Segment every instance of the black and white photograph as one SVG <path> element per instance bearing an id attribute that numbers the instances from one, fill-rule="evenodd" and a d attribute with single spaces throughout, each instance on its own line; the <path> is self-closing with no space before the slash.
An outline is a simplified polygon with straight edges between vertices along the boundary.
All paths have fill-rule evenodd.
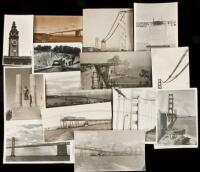
<path id="1" fill-rule="evenodd" d="M 73 140 L 74 138 L 74 131 L 79 130 L 111 130 L 112 128 L 112 117 L 111 102 L 101 102 L 100 98 L 98 103 L 84 104 L 79 105 L 51 108 L 49 108 L 42 110 L 42 118 L 44 130 L 44 135 L 46 143 L 47 142 L 58 141 Z M 101 94 L 104 94 L 103 90 Z"/>
<path id="2" fill-rule="evenodd" d="M 52 107 L 56 107 L 63 106 L 72 105 L 73 96 L 67 97 L 71 94 L 73 94 L 73 92 L 80 91 L 81 87 L 81 82 L 80 71 L 74 71 L 72 72 L 55 73 L 45 74 L 45 88 L 46 88 L 45 92 L 46 108 Z M 77 102 L 79 101 L 77 100 L 76 100 Z"/>
<path id="3" fill-rule="evenodd" d="M 197 89 L 193 88 L 188 89 L 178 90 L 162 90 L 158 91 L 158 116 L 157 125 L 158 129 L 157 132 L 158 144 L 155 145 L 155 148 L 191 148 L 198 147 L 198 123 L 197 100 Z"/>
<path id="4" fill-rule="evenodd" d="M 129 8 L 108 8 L 106 9 L 83 9 L 83 36 L 84 34 L 83 41 L 83 52 L 87 52 L 110 51 L 133 51 L 133 9 Z"/>
<path id="5" fill-rule="evenodd" d="M 4 106 L 5 120 L 9 121 L 10 120 L 26 120 L 41 119 L 41 109 L 44 108 L 45 104 L 45 84 L 43 75 L 37 75 L 31 74 L 32 69 L 31 68 L 19 67 L 18 68 L 12 67 L 5 67 L 4 70 L 4 90 L 5 88 L 4 97 Z"/>
<path id="6" fill-rule="evenodd" d="M 151 49 L 152 67 L 152 74 L 153 86 L 154 88 L 163 89 L 186 89 L 190 87 L 190 83 L 189 62 L 189 48 L 187 47 L 181 47 L 177 48 L 153 48 Z"/>
<path id="7" fill-rule="evenodd" d="M 111 89 L 103 89 L 105 90 L 99 89 L 95 89 L 97 90 L 73 90 L 67 91 L 62 94 L 52 95 L 48 95 L 46 98 L 46 108 L 59 107 L 64 106 L 68 106 L 85 104 L 100 103 L 107 102 L 111 102 L 112 97 L 111 93 Z"/>
<path id="8" fill-rule="evenodd" d="M 140 51 L 138 52 L 99 52 L 81 53 L 80 59 L 81 63 L 81 83 L 82 89 L 101 89 L 115 87 L 127 88 L 142 87 L 152 87 L 152 69 L 150 51 Z"/>
<path id="9" fill-rule="evenodd" d="M 35 43 L 34 46 L 34 67 L 33 72 L 36 73 L 44 73 L 61 72 L 76 71 L 80 71 L 80 53 L 82 48 L 82 44 L 80 43 Z"/>
<path id="10" fill-rule="evenodd" d="M 135 51 L 142 50 L 148 50 L 152 48 L 159 47 L 157 48 L 164 47 L 178 47 L 178 6 L 177 2 L 173 2 L 171 3 L 134 3 L 134 49 Z"/>
<path id="11" fill-rule="evenodd" d="M 2 60 L 3 65 L 31 65 L 32 63 L 33 49 L 33 15 L 5 15 L 4 18 L 4 25 L 3 52 L 3 56 Z"/>
<path id="12" fill-rule="evenodd" d="M 57 15 L 59 16 L 53 15 L 35 15 L 34 18 L 34 43 L 45 43 L 68 42 L 82 42 L 82 30 L 83 32 L 82 23 L 82 16 L 65 16 Z"/>
<path id="13" fill-rule="evenodd" d="M 145 131 L 145 139 L 146 143 L 155 143 L 157 139 L 156 138 L 156 134 L 157 112 L 157 93 L 155 89 L 151 88 L 123 88 L 121 89 L 117 88 L 113 88 L 113 129 L 116 130 L 141 130 Z"/>
<path id="14" fill-rule="evenodd" d="M 59 142 L 45 143 L 44 141 L 42 123 L 41 125 L 41 120 L 14 120 L 16 121 L 12 121 L 6 122 L 6 132 L 5 130 L 6 136 L 4 142 L 4 163 L 8 164 L 11 163 L 13 164 L 18 163 L 24 164 L 29 163 L 27 164 L 40 163 L 69 163 L 71 160 L 71 150 L 72 150 L 70 142 Z"/>
<path id="15" fill-rule="evenodd" d="M 74 166 L 75 172 L 80 172 L 85 171 L 83 172 L 96 171 L 145 171 L 145 136 L 144 132 L 140 131 L 75 131 L 74 138 L 75 136 L 75 164 Z"/>

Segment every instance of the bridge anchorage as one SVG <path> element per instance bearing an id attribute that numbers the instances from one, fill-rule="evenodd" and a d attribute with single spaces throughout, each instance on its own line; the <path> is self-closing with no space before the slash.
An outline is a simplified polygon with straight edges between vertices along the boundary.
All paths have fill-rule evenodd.
<path id="1" fill-rule="evenodd" d="M 176 74 L 174 73 L 177 71 L 183 60 L 186 56 L 189 51 L 189 49 L 186 49 L 186 50 L 183 55 L 182 55 L 180 59 L 173 70 L 172 71 L 166 80 L 162 80 L 160 77 L 158 80 L 158 89 L 162 89 L 163 87 L 163 85 L 170 83 L 179 77 L 189 65 L 189 62 L 187 62 L 185 66 Z"/>

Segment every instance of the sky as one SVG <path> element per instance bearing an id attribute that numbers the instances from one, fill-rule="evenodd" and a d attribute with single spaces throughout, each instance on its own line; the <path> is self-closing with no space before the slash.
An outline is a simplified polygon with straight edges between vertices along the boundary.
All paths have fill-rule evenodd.
<path id="1" fill-rule="evenodd" d="M 15 21 L 17 29 L 19 32 L 19 56 L 32 56 L 33 54 L 33 15 L 5 15 L 4 20 L 4 30 L 3 55 L 6 56 L 8 55 L 9 43 L 9 33 L 11 29 L 13 21 Z"/>
<path id="2" fill-rule="evenodd" d="M 75 71 L 71 72 L 65 72 L 57 74 L 58 73 L 45 74 L 46 84 L 46 95 L 64 95 L 65 93 L 66 92 L 70 90 L 77 90 L 81 88 L 80 83 L 80 72 L 78 71 Z"/>
<path id="3" fill-rule="evenodd" d="M 77 28 L 82 28 L 82 16 L 40 16 L 36 15 L 34 19 L 34 24 L 35 28 L 34 33 L 49 33 L 66 30 L 66 29 Z"/>
<path id="4" fill-rule="evenodd" d="M 120 9 L 87 9 L 83 10 L 83 33 L 84 37 L 83 38 L 83 47 L 94 47 L 96 38 L 98 38 L 99 42 L 99 48 L 101 45 L 101 40 L 104 39 L 114 22 L 116 17 L 117 17 L 119 11 L 126 10 L 131 10 L 127 8 L 124 9 L 122 8 Z M 129 50 L 133 50 L 133 44 L 131 40 L 133 40 L 133 30 L 132 26 L 133 20 L 133 13 L 126 13 L 125 17 L 126 19 L 127 25 L 125 26 L 127 31 L 127 46 Z M 109 41 L 107 41 L 106 47 L 110 49 L 119 49 L 119 44 L 120 40 L 119 33 L 119 29 L 117 29 L 115 33 Z"/>
<path id="5" fill-rule="evenodd" d="M 146 22 L 153 21 L 153 17 L 156 20 L 175 20 L 177 21 L 178 16 L 178 12 L 177 3 L 135 3 L 134 6 L 135 18 L 135 22 Z"/>
<path id="6" fill-rule="evenodd" d="M 158 93 L 158 100 L 159 104 L 158 104 L 160 112 L 167 112 L 168 110 L 168 94 L 171 94 L 172 92 L 174 99 L 174 108 L 175 114 L 176 112 L 178 116 L 197 116 L 197 93 L 195 89 L 187 89 L 183 90 L 160 90 Z"/>
<path id="7" fill-rule="evenodd" d="M 180 47 L 178 48 L 156 48 L 151 50 L 152 58 L 152 69 L 153 83 L 153 87 L 157 88 L 158 86 L 158 79 L 162 79 L 162 81 L 165 81 L 169 76 L 172 72 L 178 63 L 182 56 L 188 48 L 189 47 Z M 180 88 L 188 88 L 190 87 L 189 68 L 188 66 L 181 74 L 180 76 L 170 83 L 163 84 L 162 83 L 163 89 Z M 173 76 L 175 76 L 185 66 L 189 61 L 189 51 L 177 69 Z"/>
<path id="8" fill-rule="evenodd" d="M 136 52 L 105 52 L 97 53 L 99 52 L 81 53 L 80 56 L 80 60 L 82 64 L 86 63 L 91 64 L 95 64 L 107 62 L 107 60 L 113 58 L 115 56 L 119 56 L 120 60 L 128 60 L 132 65 L 137 66 L 150 66 L 151 63 L 150 52 L 146 51 L 140 51 Z"/>
<path id="9" fill-rule="evenodd" d="M 80 117 L 84 117 L 90 119 L 110 119 L 112 118 L 111 109 L 111 103 L 109 102 L 105 103 L 99 103 L 80 105 L 70 106 L 54 108 L 51 108 L 44 110 L 41 111 L 42 115 L 42 119 L 44 128 L 55 127 L 61 126 L 60 125 L 60 119 L 67 116 Z"/>

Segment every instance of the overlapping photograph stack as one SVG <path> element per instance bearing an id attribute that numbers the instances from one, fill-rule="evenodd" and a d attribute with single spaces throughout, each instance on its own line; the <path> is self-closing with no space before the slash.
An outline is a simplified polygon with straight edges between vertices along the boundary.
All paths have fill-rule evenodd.
<path id="1" fill-rule="evenodd" d="M 88 171 L 142 171 L 146 170 L 145 161 L 145 144 L 154 144 L 155 149 L 178 148 L 193 148 L 198 147 L 197 96 L 197 88 L 190 88 L 189 61 L 189 47 L 178 47 L 178 3 L 134 3 L 133 8 L 107 9 L 83 9 L 83 16 L 44 16 L 22 15 L 6 15 L 4 27 L 4 52 L 3 56 L 4 74 L 4 126 L 5 130 L 4 141 L 4 163 L 74 163 L 75 172 Z"/>

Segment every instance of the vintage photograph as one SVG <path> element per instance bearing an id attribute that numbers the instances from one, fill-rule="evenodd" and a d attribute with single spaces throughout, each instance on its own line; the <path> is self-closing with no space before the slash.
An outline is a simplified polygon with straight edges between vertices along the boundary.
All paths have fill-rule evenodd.
<path id="1" fill-rule="evenodd" d="M 68 96 L 74 92 L 78 92 L 81 88 L 81 84 L 80 71 L 72 71 L 74 72 L 69 72 L 57 73 L 45 74 L 45 79 L 46 97 L 45 95 L 46 101 L 46 108 L 53 107 L 66 106 L 71 104 L 73 99 L 72 95 L 68 100 L 67 96 Z"/>
<path id="2" fill-rule="evenodd" d="M 42 118 L 43 122 L 44 132 L 45 141 L 47 142 L 58 141 L 73 140 L 74 138 L 74 131 L 79 130 L 111 130 L 112 128 L 112 117 L 111 102 L 104 102 L 102 103 L 98 103 L 84 104 L 72 106 L 61 107 L 53 108 L 49 108 L 42 110 Z"/>
<path id="3" fill-rule="evenodd" d="M 69 142 L 59 142 L 49 143 L 45 143 L 44 144 L 42 127 L 41 120 L 27 120 L 26 122 L 23 120 L 15 120 L 17 121 L 12 121 L 6 122 L 6 137 L 4 147 L 4 163 L 8 164 L 11 163 L 11 164 L 16 163 L 26 164 L 26 163 L 30 164 L 37 163 L 69 163 L 71 160 L 71 143 Z"/>
<path id="4" fill-rule="evenodd" d="M 181 47 L 177 48 L 152 48 L 151 50 L 152 64 L 152 74 L 153 86 L 154 88 L 163 89 L 186 89 L 190 87 L 190 83 L 189 62 L 189 48 L 187 47 Z"/>
<path id="5" fill-rule="evenodd" d="M 108 51 L 132 51 L 134 46 L 133 45 L 133 9 L 129 8 L 115 8 L 113 9 L 83 9 L 83 36 L 84 34 L 83 41 L 83 52 L 87 52 Z"/>
<path id="6" fill-rule="evenodd" d="M 71 90 L 64 92 L 62 93 L 64 94 L 50 95 L 46 96 L 46 108 L 57 107 L 64 106 L 68 106 L 85 104 L 100 103 L 107 102 L 111 102 L 112 98 L 111 91 L 111 89 L 107 89 L 101 90 L 103 89 L 98 89 L 96 90 Z"/>
<path id="7" fill-rule="evenodd" d="M 83 32 L 82 23 L 82 16 L 49 16 L 41 15 L 38 15 L 34 16 L 34 43 L 44 43 L 67 42 L 82 42 L 82 30 Z"/>
<path id="8" fill-rule="evenodd" d="M 2 64 L 5 65 L 31 65 L 32 63 L 33 49 L 33 15 L 5 15 L 4 18 L 4 25 L 3 46 L 3 53 Z"/>
<path id="9" fill-rule="evenodd" d="M 178 47 L 178 6 L 177 2 L 172 2 L 174 3 L 134 3 L 134 49 L 135 51 L 140 50 L 148 50 L 152 48 L 159 47 Z"/>
<path id="10" fill-rule="evenodd" d="M 82 48 L 82 44 L 80 43 L 35 43 L 34 46 L 34 73 L 45 73 L 60 72 L 75 71 L 79 71 L 80 69 L 80 53 Z"/>
<path id="11" fill-rule="evenodd" d="M 17 67 L 19 68 L 9 67 L 5 67 L 4 70 L 4 105 L 5 119 L 6 121 L 13 120 L 26 120 L 41 119 L 41 109 L 44 108 L 45 102 L 44 97 L 45 99 L 45 84 L 43 75 L 37 75 L 31 74 L 31 68 Z"/>
<path id="12" fill-rule="evenodd" d="M 85 53 L 81 53 L 80 59 L 81 61 L 81 83 L 82 89 L 99 89 L 115 87 L 129 88 L 132 87 L 152 87 L 152 69 L 150 51 L 143 51 L 145 52 L 139 51 L 141 52 L 103 52 L 99 53 L 95 52 Z"/>
<path id="13" fill-rule="evenodd" d="M 75 139 L 75 164 L 74 166 L 75 172 L 80 172 L 85 171 L 83 172 L 96 171 L 145 171 L 145 136 L 144 132 L 140 131 L 75 131 L 74 137 Z"/>
<path id="14" fill-rule="evenodd" d="M 157 139 L 156 138 L 156 134 L 157 112 L 157 93 L 155 89 L 151 88 L 125 88 L 121 89 L 117 88 L 113 88 L 113 129 L 116 130 L 141 130 L 145 131 L 145 139 L 146 143 L 155 143 Z"/>
<path id="15" fill-rule="evenodd" d="M 162 90 L 158 91 L 158 115 L 157 126 L 158 128 L 157 133 L 158 143 L 155 147 L 166 148 L 183 148 L 198 147 L 198 123 L 197 114 L 198 116 L 197 107 L 197 89 L 191 88 L 192 89 L 178 90 Z"/>

